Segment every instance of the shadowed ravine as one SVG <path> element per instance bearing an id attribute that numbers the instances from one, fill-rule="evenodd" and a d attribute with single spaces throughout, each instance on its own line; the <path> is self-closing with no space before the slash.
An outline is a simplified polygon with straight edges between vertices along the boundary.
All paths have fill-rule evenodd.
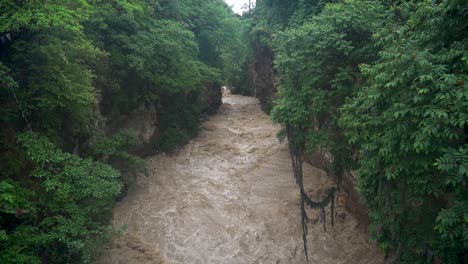
<path id="1" fill-rule="evenodd" d="M 177 153 L 169 155 L 158 155 L 148 159 L 150 173 L 148 177 L 140 176 L 125 199 L 117 204 L 114 213 L 114 226 L 127 225 L 126 233 L 105 250 L 98 263 L 286 263 L 306 263 L 303 250 L 299 202 L 299 191 L 294 181 L 286 142 L 279 143 L 276 135 L 280 127 L 273 124 L 261 109 L 256 99 L 234 95 L 226 95 L 223 104 L 217 114 L 209 118 L 203 125 L 199 135 Z M 338 204 L 336 214 L 335 227 L 327 226 L 327 232 L 323 231 L 319 210 L 309 212 L 312 221 L 309 225 L 309 253 L 310 263 L 326 264 L 349 263 L 383 263 L 382 257 L 375 247 L 366 242 L 367 236 L 357 229 L 357 221 Z M 323 171 L 312 167 L 305 167 L 304 175 L 307 188 L 313 197 L 322 193 L 325 188 L 331 184 Z"/>

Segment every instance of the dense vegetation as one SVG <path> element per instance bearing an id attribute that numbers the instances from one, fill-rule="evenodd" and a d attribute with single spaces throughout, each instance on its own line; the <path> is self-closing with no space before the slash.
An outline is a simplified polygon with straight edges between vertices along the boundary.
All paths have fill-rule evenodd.
<path id="1" fill-rule="evenodd" d="M 208 97 L 207 90 L 219 91 L 221 83 L 236 83 L 247 50 L 242 41 L 243 23 L 222 0 L 89 0 L 25 1 L 7 0 L 0 3 L 0 254 L 0 263 L 87 263 L 92 261 L 98 248 L 114 231 L 107 225 L 113 203 L 128 173 L 142 167 L 142 161 L 132 153 L 138 143 L 138 136 L 120 130 L 120 120 L 142 106 L 153 106 L 157 111 L 158 135 L 150 147 L 166 151 L 185 141 L 196 133 L 200 116 L 207 106 L 201 102 Z"/>
<path id="2" fill-rule="evenodd" d="M 308 153 L 323 149 L 333 155 L 331 167 L 335 175 L 341 176 L 344 171 L 357 171 L 357 189 L 367 204 L 372 221 L 371 236 L 385 252 L 394 255 L 400 263 L 431 263 L 435 258 L 447 263 L 462 263 L 468 248 L 468 191 L 466 183 L 468 176 L 468 54 L 467 6 L 464 0 L 389 1 L 345 0 L 336 1 L 274 0 L 258 0 L 253 16 L 254 26 L 251 35 L 251 46 L 257 51 L 259 46 L 272 51 L 279 91 L 272 112 L 273 120 L 287 126 L 291 148 L 303 150 Z"/>
<path id="3" fill-rule="evenodd" d="M 218 94 L 221 83 L 235 87 L 236 91 L 264 98 L 270 96 L 265 87 L 278 85 L 277 99 L 272 103 L 268 100 L 261 101 L 277 123 L 284 124 L 296 162 L 296 171 L 301 171 L 302 156 L 317 150 L 329 152 L 332 158 L 331 170 L 340 184 L 340 176 L 349 171 L 357 172 L 357 189 L 369 209 L 371 238 L 387 253 L 402 263 L 432 263 L 435 259 L 447 263 L 463 263 L 468 251 L 468 64 L 468 9 L 464 0 L 257 0 L 256 8 L 242 18 L 235 15 L 222 0 L 83 0 L 29 1 L 3 0 L 0 7 L 0 263 L 91 263 L 100 245 L 115 233 L 108 224 L 114 201 L 135 171 L 144 171 L 143 162 L 139 157 L 142 138 L 121 128 L 123 120 L 143 111 L 154 110 L 158 129 L 146 143 L 152 150 L 167 151 L 186 141 L 197 132 L 200 115 L 208 110 L 212 94 Z"/>

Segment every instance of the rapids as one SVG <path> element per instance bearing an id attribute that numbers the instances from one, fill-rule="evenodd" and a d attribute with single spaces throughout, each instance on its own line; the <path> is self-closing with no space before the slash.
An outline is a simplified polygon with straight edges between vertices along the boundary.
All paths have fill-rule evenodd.
<path id="1" fill-rule="evenodd" d="M 294 181 L 286 142 L 279 142 L 277 137 L 280 127 L 272 123 L 255 98 L 226 94 L 219 112 L 203 123 L 200 134 L 184 147 L 174 154 L 161 154 L 147 159 L 150 176 L 139 176 L 126 197 L 115 206 L 113 224 L 116 228 L 125 224 L 126 230 L 123 236 L 116 239 L 103 253 L 98 262 L 103 264 L 126 263 L 230 263 L 234 264 L 251 263 L 306 263 L 303 248 L 299 201 L 299 191 Z M 327 218 L 327 232 L 323 231 L 322 217 L 319 211 L 309 211 L 310 217 L 308 243 L 310 263 L 324 264 L 353 263 L 383 264 L 383 257 L 374 246 L 367 242 L 367 236 L 358 227 L 357 221 L 343 209 L 339 204 L 336 211 L 335 227 L 331 227 Z M 305 165 L 304 176 L 308 190 L 319 195 L 331 182 L 322 170 Z"/>

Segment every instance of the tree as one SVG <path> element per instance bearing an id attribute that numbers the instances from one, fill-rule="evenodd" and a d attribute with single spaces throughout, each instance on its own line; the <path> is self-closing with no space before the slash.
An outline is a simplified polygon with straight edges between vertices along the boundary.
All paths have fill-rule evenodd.
<path id="1" fill-rule="evenodd" d="M 351 142 L 360 149 L 358 189 L 368 203 L 370 215 L 373 219 L 372 233 L 384 250 L 398 250 L 404 263 L 414 263 L 421 260 L 417 255 L 424 255 L 429 259 L 427 252 L 431 251 L 448 263 L 460 263 L 467 246 L 467 225 L 465 217 L 467 210 L 466 180 L 467 148 L 466 144 L 467 104 L 466 34 L 461 1 L 441 1 L 435 5 L 429 1 L 410 1 L 395 7 L 393 23 L 389 23 L 376 34 L 377 44 L 381 49 L 378 60 L 371 65 L 363 64 L 360 69 L 367 78 L 367 82 L 343 108 L 342 124 Z"/>

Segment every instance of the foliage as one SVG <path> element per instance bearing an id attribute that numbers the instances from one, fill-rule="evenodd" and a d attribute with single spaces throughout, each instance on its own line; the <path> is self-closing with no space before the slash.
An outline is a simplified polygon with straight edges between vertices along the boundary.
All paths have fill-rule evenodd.
<path id="1" fill-rule="evenodd" d="M 356 144 L 360 150 L 358 189 L 369 204 L 370 214 L 374 220 L 373 235 L 385 250 L 399 248 L 402 253 L 402 260 L 411 263 L 413 254 L 423 249 L 425 243 L 447 263 L 459 263 L 468 245 L 467 221 L 466 167 L 467 163 L 466 126 L 468 122 L 468 99 L 466 47 L 467 42 L 461 10 L 462 1 L 442 1 L 435 6 L 429 1 L 418 2 L 409 2 L 397 7 L 395 11 L 403 18 L 396 24 L 384 27 L 376 34 L 377 44 L 381 49 L 378 60 L 371 65 L 361 65 L 361 70 L 367 78 L 366 85 L 360 89 L 342 110 L 343 115 L 342 122 L 352 143 Z"/>
<path id="2" fill-rule="evenodd" d="M 0 61 L 0 102 L 4 107 L 0 108 L 0 121 L 4 121 L 9 120 L 14 113 L 12 104 L 11 100 L 12 94 L 11 90 L 17 89 L 18 85 L 15 81 L 11 76 L 11 70 L 7 67 Z M 1 133 L 0 136 L 1 138 Z"/>
<path id="3" fill-rule="evenodd" d="M 110 228 L 106 225 L 114 197 L 120 192 L 119 173 L 107 165 L 87 159 L 82 159 L 75 155 L 64 153 L 46 139 L 31 133 L 25 133 L 18 136 L 19 144 L 24 151 L 28 159 L 35 168 L 31 174 L 34 190 L 28 191 L 17 184 L 6 181 L 0 181 L 1 192 L 0 197 L 2 204 L 1 219 L 2 238 L 4 242 L 0 248 L 2 263 L 39 263 L 44 260 L 51 262 L 80 262 L 87 263 L 91 261 L 94 248 L 102 243 L 109 234 Z"/>
<path id="4" fill-rule="evenodd" d="M 102 162 L 107 163 L 119 170 L 124 174 L 133 174 L 137 172 L 146 172 L 146 165 L 143 159 L 131 153 L 132 150 L 140 144 L 140 140 L 132 133 L 128 131 L 121 131 L 111 136 L 106 136 L 101 133 L 96 134 L 92 144 L 88 151 L 88 155 Z M 125 178 L 123 182 L 127 182 Z"/>
<path id="5" fill-rule="evenodd" d="M 204 88 L 214 83 L 235 82 L 246 50 L 239 36 L 243 29 L 241 21 L 222 0 L 199 1 L 195 0 L 58 0 L 54 1 L 38 0 L 25 1 L 5 0 L 0 3 L 0 132 L 0 263 L 82 263 L 90 262 L 99 244 L 109 236 L 108 216 L 114 200 L 127 174 L 144 168 L 144 161 L 131 153 L 138 141 L 132 136 L 119 130 L 122 120 L 142 106 L 151 106 L 157 114 L 159 138 L 151 143 L 165 152 L 186 141 L 197 132 L 201 111 L 201 98 L 206 96 Z M 38 134 L 21 134 L 15 142 L 16 135 L 27 129 Z"/>
<path id="6" fill-rule="evenodd" d="M 321 148 L 327 150 L 334 154 L 337 171 L 341 171 L 345 160 L 350 158 L 351 149 L 344 142 L 341 130 L 338 126 L 337 121 L 338 117 L 337 110 L 344 102 L 345 98 L 351 94 L 353 88 L 360 79 L 358 64 L 373 59 L 375 52 L 371 45 L 370 38 L 378 26 L 384 8 L 373 1 L 343 1 L 345 2 L 327 5 L 321 12 L 302 25 L 292 27 L 278 34 L 274 39 L 275 63 L 278 70 L 280 79 L 279 98 L 272 112 L 273 121 L 293 126 L 296 130 L 293 144 L 305 147 L 305 152 L 311 152 Z"/>
<path id="7" fill-rule="evenodd" d="M 129 131 L 123 130 L 111 136 L 107 136 L 103 133 L 98 133 L 91 139 L 91 143 L 86 152 L 86 155 L 91 157 L 96 160 L 110 165 L 121 173 L 120 182 L 123 184 L 122 191 L 116 199 L 119 200 L 126 196 L 128 187 L 134 184 L 136 177 L 142 174 L 147 176 L 149 172 L 145 160 L 136 155 L 137 149 L 142 144 L 140 139 L 133 133 Z"/>
<path id="8" fill-rule="evenodd" d="M 64 0 L 62 4 L 45 4 L 40 1 L 28 1 L 22 5 L 12 1 L 8 1 L 4 4 L 8 7 L 1 17 L 0 23 L 3 27 L 0 32 L 15 32 L 15 39 L 6 52 L 0 54 L 0 58 L 8 68 L 14 69 L 11 73 L 11 77 L 17 81 L 20 86 L 12 91 L 21 103 L 23 111 L 27 116 L 34 128 L 40 129 L 54 136 L 58 136 L 63 132 L 75 135 L 80 131 L 89 131 L 87 124 L 92 117 L 92 110 L 96 100 L 96 96 L 92 83 L 93 75 L 91 69 L 92 61 L 96 60 L 100 53 L 86 37 L 83 33 L 80 23 L 86 16 L 87 5 L 83 2 L 72 5 L 67 5 Z M 23 65 L 19 68 L 13 66 Z"/>
<path id="9" fill-rule="evenodd" d="M 35 31 L 51 28 L 61 28 L 67 31 L 76 32 L 81 32 L 82 26 L 79 22 L 87 17 L 90 6 L 84 1 L 66 1 L 62 0 L 50 2 L 50 1 L 39 0 L 29 1 L 12 1 L 8 0 L 2 2 L 0 5 L 2 12 L 0 19 L 0 32 L 17 31 L 26 28 Z"/>
<path id="10" fill-rule="evenodd" d="M 184 0 L 176 1 L 161 1 L 156 4 L 152 1 L 139 1 L 131 4 L 117 1 L 96 1 L 98 5 L 87 25 L 86 30 L 96 37 L 96 41 L 102 49 L 108 51 L 110 56 L 104 60 L 98 68 L 99 76 L 95 84 L 104 96 L 101 105 L 102 112 L 116 120 L 120 114 L 127 114 L 142 104 L 151 104 L 156 106 L 161 120 L 161 139 L 154 144 L 161 150 L 166 151 L 187 140 L 197 130 L 200 111 L 199 98 L 203 96 L 203 88 L 212 83 L 235 81 L 233 76 L 238 74 L 243 50 L 243 46 L 237 36 L 241 25 L 239 18 L 235 17 L 225 3 L 219 0 L 203 1 Z M 174 133 L 174 129 L 181 130 Z"/>
<path id="11" fill-rule="evenodd" d="M 293 148 L 303 148 L 307 151 L 326 150 L 334 156 L 332 167 L 338 176 L 345 170 L 358 170 L 357 188 L 369 207 L 369 214 L 372 219 L 371 234 L 385 252 L 395 254 L 402 263 L 417 263 L 439 258 L 446 263 L 460 263 L 468 247 L 466 182 L 467 178 L 467 154 L 466 135 L 468 120 L 466 9 L 459 0 L 424 1 L 376 1 L 354 0 L 330 1 L 284 1 L 264 0 L 258 1 L 254 16 L 258 23 L 252 33 L 256 35 L 256 45 L 271 47 L 274 51 L 274 61 L 279 83 L 279 94 L 272 113 L 273 120 L 294 130 L 290 143 Z"/>
<path id="12" fill-rule="evenodd" d="M 239 76 L 242 62 L 244 61 L 247 51 L 246 44 L 242 37 L 246 29 L 245 25 L 224 2 L 217 0 L 198 1 L 194 0 L 180 0 L 180 5 L 191 7 L 180 13 L 180 18 L 195 35 L 200 49 L 200 59 L 208 65 L 216 68 L 221 69 L 222 81 L 227 84 L 235 83 Z"/>
<path id="13" fill-rule="evenodd" d="M 196 105 L 188 103 L 192 98 L 177 97 L 173 95 L 167 103 L 170 103 L 164 108 L 167 112 L 162 113 L 160 123 L 168 129 L 162 133 L 159 139 L 156 143 L 156 147 L 162 151 L 170 151 L 182 143 L 186 143 L 189 139 L 197 133 L 198 129 L 198 116 L 200 115 L 201 109 Z M 191 95 L 195 97 L 198 95 Z"/>

